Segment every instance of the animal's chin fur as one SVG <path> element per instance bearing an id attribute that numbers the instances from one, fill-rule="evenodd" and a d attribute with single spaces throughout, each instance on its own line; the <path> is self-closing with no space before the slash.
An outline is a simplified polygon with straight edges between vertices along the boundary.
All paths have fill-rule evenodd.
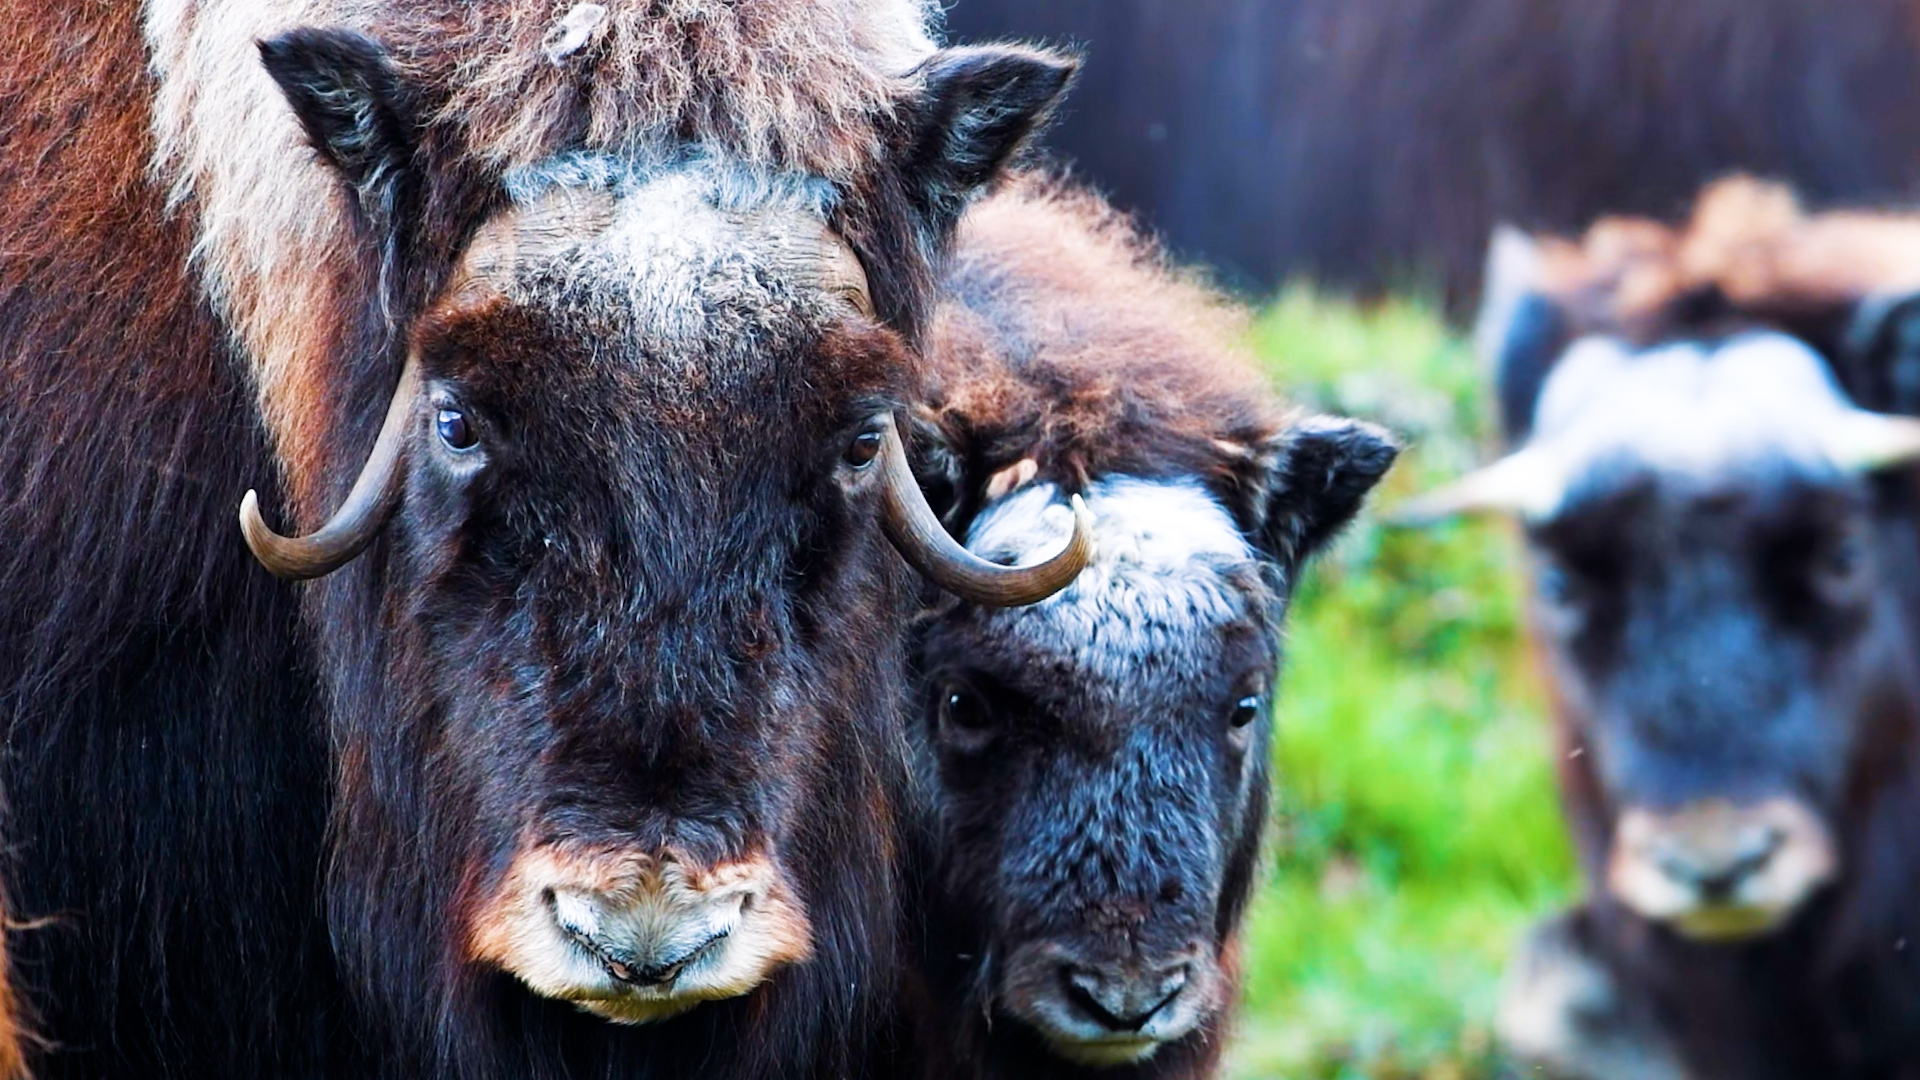
<path id="1" fill-rule="evenodd" d="M 1076 1064 L 1099 1068 L 1113 1068 L 1143 1062 L 1151 1058 L 1164 1045 L 1162 1041 L 1150 1039 L 1083 1041 L 1056 1037 L 1047 1032 L 1047 1043 L 1057 1055 Z"/>

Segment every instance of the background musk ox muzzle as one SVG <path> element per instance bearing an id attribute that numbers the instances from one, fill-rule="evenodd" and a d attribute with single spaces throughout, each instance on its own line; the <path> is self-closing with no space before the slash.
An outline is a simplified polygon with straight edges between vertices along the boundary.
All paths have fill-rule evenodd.
<path id="1" fill-rule="evenodd" d="M 887 320 L 911 306 L 891 278 L 877 292 L 846 233 L 869 229 L 847 192 L 824 180 L 694 148 L 663 158 L 574 151 L 507 171 L 487 196 L 441 192 L 432 143 L 416 144 L 415 98 L 377 44 L 351 33 L 300 31 L 261 45 L 266 61 L 323 157 L 342 171 L 361 211 L 399 327 L 388 346 L 401 372 L 372 451 L 333 518 L 300 539 L 274 533 L 250 492 L 240 508 L 245 539 L 264 566 L 287 578 L 330 577 L 317 593 L 387 632 L 388 678 L 352 698 L 369 713 L 344 727 L 339 906 L 397 904 L 376 867 L 429 867 L 423 910 L 444 911 L 456 968 L 506 971 L 531 990 L 621 1022 L 649 1021 L 747 991 L 823 950 L 856 973 L 889 919 L 889 736 L 903 672 L 896 613 L 907 583 L 888 544 L 945 587 L 980 604 L 1030 604 L 1067 584 L 1089 557 L 1086 513 L 1054 556 L 1019 569 L 980 561 L 938 530 L 905 464 L 893 417 L 915 391 L 917 357 Z M 936 238 L 972 189 L 988 180 L 1066 83 L 1071 63 L 1026 49 L 940 51 L 905 83 L 928 100 L 902 105 L 903 176 L 924 218 L 893 223 Z M 436 267 L 428 256 L 439 200 L 493 208 Z M 404 806 L 387 796 L 395 787 L 424 793 Z"/>

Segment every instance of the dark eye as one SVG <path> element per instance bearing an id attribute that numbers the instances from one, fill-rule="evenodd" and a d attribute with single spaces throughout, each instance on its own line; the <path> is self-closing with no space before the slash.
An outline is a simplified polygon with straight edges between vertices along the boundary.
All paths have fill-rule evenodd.
<path id="1" fill-rule="evenodd" d="M 1239 699 L 1229 714 L 1229 724 L 1236 729 L 1245 727 L 1255 721 L 1261 715 L 1262 698 L 1258 695 L 1250 695 Z"/>
<path id="2" fill-rule="evenodd" d="M 1541 567 L 1536 579 L 1536 593 L 1541 602 L 1552 607 L 1560 608 L 1571 606 L 1579 602 L 1580 590 L 1572 572 L 1556 562 L 1546 560 Z"/>
<path id="3" fill-rule="evenodd" d="M 939 691 L 938 712 L 939 725 L 943 731 L 968 736 L 977 737 L 991 728 L 991 719 L 986 703 L 976 692 L 961 684 L 948 684 Z"/>
<path id="4" fill-rule="evenodd" d="M 1857 532 L 1851 532 L 1828 544 L 1816 555 L 1812 567 L 1812 575 L 1815 586 L 1831 598 L 1838 600 L 1847 598 L 1857 591 L 1865 573 L 1867 558 L 1865 539 Z"/>
<path id="5" fill-rule="evenodd" d="M 443 443 L 453 450 L 464 450 L 472 447 L 477 441 L 464 414 L 459 408 L 443 407 L 436 412 L 436 430 Z"/>
<path id="6" fill-rule="evenodd" d="M 864 468 L 873 462 L 881 451 L 884 440 L 884 430 L 876 427 L 861 430 L 851 441 L 843 454 L 843 462 L 856 469 Z"/>

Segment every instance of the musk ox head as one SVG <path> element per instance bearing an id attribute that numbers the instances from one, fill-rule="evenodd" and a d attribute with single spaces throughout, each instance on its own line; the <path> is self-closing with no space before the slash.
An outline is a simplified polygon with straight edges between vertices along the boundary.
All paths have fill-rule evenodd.
<path id="1" fill-rule="evenodd" d="M 899 686 L 901 574 L 888 542 L 979 600 L 1026 603 L 1059 586 L 1060 562 L 1042 575 L 968 562 L 912 526 L 928 512 L 899 468 L 891 414 L 916 392 L 915 282 L 971 191 L 989 181 L 1065 85 L 1071 62 L 1023 49 L 945 50 L 906 78 L 884 150 L 859 184 L 836 184 L 693 145 L 641 156 L 578 151 L 492 174 L 446 148 L 461 135 L 373 41 L 347 32 L 299 31 L 262 44 L 267 65 L 317 149 L 350 191 L 382 289 L 366 315 L 382 353 L 341 362 L 400 374 L 373 450 L 334 517 L 306 538 L 274 534 L 250 494 L 241 512 L 247 540 L 266 567 L 291 578 L 328 576 L 314 593 L 329 640 L 341 781 L 334 918 L 355 924 L 363 977 L 376 994 L 403 995 L 415 979 L 486 988 L 500 972 L 532 991 L 620 1022 L 647 1022 L 738 994 L 824 954 L 808 1008 L 846 1010 L 889 917 L 888 827 L 900 767 L 888 754 Z"/>
<path id="2" fill-rule="evenodd" d="M 1725 942 L 1767 933 L 1786 922 L 1843 870 L 1840 821 L 1864 763 L 1912 690 L 1901 601 L 1914 575 L 1910 496 L 1882 473 L 1920 456 L 1920 422 L 1859 409 L 1837 383 L 1830 360 L 1800 338 L 1727 309 L 1708 320 L 1613 322 L 1582 311 L 1595 292 L 1587 275 L 1553 265 L 1531 241 L 1510 232 L 1496 241 L 1482 341 L 1492 344 L 1517 449 L 1503 460 L 1414 505 L 1410 517 L 1499 508 L 1522 517 L 1532 557 L 1535 619 L 1576 756 L 1568 767 L 1576 811 L 1597 816 L 1590 864 L 1613 901 L 1690 939 Z M 1589 292 L 1549 285 L 1587 281 Z"/>
<path id="3" fill-rule="evenodd" d="M 1094 560 L 1074 583 L 1047 601 L 1015 611 L 950 602 L 929 615 L 920 645 L 928 736 L 937 762 L 946 897 L 970 929 L 982 1007 L 1037 1033 L 1053 1054 L 1096 1067 L 1138 1061 L 1216 1021 L 1231 1004 L 1230 941 L 1245 903 L 1267 802 L 1271 705 L 1283 615 L 1304 561 L 1347 522 L 1397 451 L 1384 431 L 1353 421 L 1314 417 L 1291 426 L 1257 449 L 1261 479 L 1227 492 L 1196 476 L 1101 475 L 1080 489 L 1095 518 Z M 997 561 L 1025 563 L 1057 547 L 1070 527 L 1062 480 L 1051 482 L 1027 462 L 987 481 L 968 529 L 968 548 Z"/>

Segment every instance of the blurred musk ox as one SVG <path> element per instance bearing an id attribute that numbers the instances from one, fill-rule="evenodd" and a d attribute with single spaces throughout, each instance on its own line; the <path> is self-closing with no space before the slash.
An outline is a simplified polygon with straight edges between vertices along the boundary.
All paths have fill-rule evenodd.
<path id="1" fill-rule="evenodd" d="M 934 51 L 913 0 L 752 0 L 622 8 L 493 0 L 478 4 L 10 4 L 0 58 L 0 675 L 7 863 L 14 971 L 50 1048 L 32 1064 L 41 1076 L 859 1076 L 893 1001 L 899 954 L 898 828 L 916 796 L 897 730 L 907 688 L 902 617 L 921 593 L 892 548 L 975 601 L 1025 603 L 1059 587 L 1085 557 L 1084 533 L 1057 559 L 1021 570 L 981 563 L 938 532 L 902 461 L 892 415 L 914 397 L 934 264 L 958 214 L 1062 92 L 1070 62 L 1014 47 Z"/>
<path id="2" fill-rule="evenodd" d="M 919 618 L 913 642 L 940 817 L 936 863 L 929 874 L 921 1032 L 932 1079 L 1114 1074 L 1192 1078 L 1215 1073 L 1237 987 L 1237 934 L 1250 892 L 1268 804 L 1271 708 L 1284 612 L 1307 561 L 1350 519 L 1397 454 L 1388 435 L 1367 423 L 1283 410 L 1241 349 L 1242 311 L 1176 270 L 1121 216 L 1091 193 L 1030 175 L 974 207 L 963 220 L 930 331 L 928 394 L 918 423 L 921 473 L 947 524 L 985 559 L 1023 566 L 1061 548 L 1073 519 L 1066 500 L 1078 495 L 1095 514 L 1093 561 L 1065 590 L 1033 606 L 998 609 L 945 597 Z"/>
<path id="3" fill-rule="evenodd" d="M 1920 221 L 1851 212 L 1804 217 L 1784 189 L 1736 179 L 1706 190 L 1685 228 L 1607 218 L 1575 243 L 1502 232 L 1493 245 L 1480 339 L 1493 363 L 1511 455 L 1410 507 L 1411 517 L 1496 509 L 1520 515 L 1533 561 L 1534 624 L 1557 704 L 1562 792 L 1591 893 L 1585 905 L 1539 929 L 1518 960 L 1501 1018 L 1504 1035 L 1521 1055 L 1566 1077 L 1911 1077 L 1920 1062 L 1920 580 L 1920 422 L 1903 415 L 1920 407 Z"/>
<path id="4" fill-rule="evenodd" d="M 1497 220 L 1566 234 L 1604 214 L 1682 215 L 1702 183 L 1739 169 L 1791 181 L 1812 202 L 1877 200 L 1912 192 L 1920 179 L 1920 8 L 1909 0 L 1412 0 L 957 0 L 947 18 L 955 35 L 1029 35 L 1085 44 L 1087 61 L 1080 88 L 1049 139 L 1123 207 L 1143 214 L 1183 255 L 1204 257 L 1257 284 L 1311 271 L 1339 284 L 1371 289 L 1436 272 L 1456 302 L 1473 296 L 1485 240 Z"/>

